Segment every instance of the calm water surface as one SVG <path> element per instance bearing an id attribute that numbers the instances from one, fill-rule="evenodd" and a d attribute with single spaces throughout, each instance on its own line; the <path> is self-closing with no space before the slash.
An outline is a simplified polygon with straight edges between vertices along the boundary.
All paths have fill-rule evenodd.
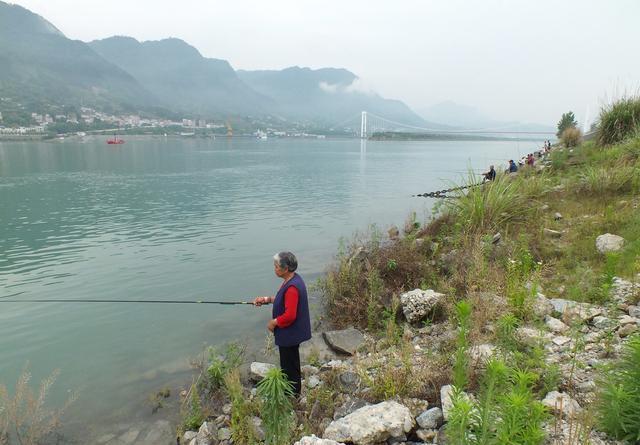
<path id="1" fill-rule="evenodd" d="M 468 167 L 481 170 L 533 150 L 539 144 L 530 142 L 362 142 L 358 140 L 190 140 L 131 137 L 124 146 L 108 147 L 102 138 L 29 143 L 0 142 L 0 299 L 204 299 L 245 300 L 257 295 L 272 295 L 279 283 L 272 270 L 272 255 L 279 250 L 292 250 L 300 257 L 300 273 L 310 282 L 322 272 L 335 253 L 340 237 L 347 237 L 375 222 L 380 228 L 402 223 L 412 209 L 422 218 L 429 213 L 433 200 L 410 198 L 412 194 L 446 188 L 451 180 L 459 180 Z M 190 369 L 188 360 L 202 351 L 205 344 L 221 344 L 231 340 L 262 343 L 269 310 L 240 306 L 101 304 L 0 304 L 0 382 L 12 385 L 27 361 L 36 382 L 58 367 L 61 371 L 53 398 L 60 401 L 68 390 L 80 390 L 80 397 L 71 411 L 72 422 L 108 422 L 140 412 L 148 394 Z"/>

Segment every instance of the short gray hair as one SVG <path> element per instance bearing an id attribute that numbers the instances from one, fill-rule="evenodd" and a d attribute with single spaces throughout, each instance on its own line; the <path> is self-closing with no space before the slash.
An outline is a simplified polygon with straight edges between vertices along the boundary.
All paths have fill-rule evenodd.
<path id="1" fill-rule="evenodd" d="M 288 271 L 293 272 L 297 270 L 298 264 L 297 258 L 294 254 L 290 252 L 284 251 L 285 252 L 280 252 L 274 255 L 273 259 L 278 264 L 280 268 L 284 269 L 285 267 Z"/>

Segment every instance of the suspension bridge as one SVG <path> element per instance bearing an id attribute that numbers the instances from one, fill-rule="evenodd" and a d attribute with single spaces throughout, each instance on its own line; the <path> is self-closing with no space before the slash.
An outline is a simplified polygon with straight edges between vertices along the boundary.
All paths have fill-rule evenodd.
<path id="1" fill-rule="evenodd" d="M 402 132 L 407 133 L 437 135 L 454 135 L 471 136 L 475 135 L 492 136 L 524 135 L 539 136 L 546 136 L 555 137 L 555 133 L 551 131 L 527 131 L 519 129 L 517 124 L 500 127 L 488 128 L 463 129 L 451 128 L 435 128 L 423 127 L 412 124 L 397 121 L 363 110 L 360 114 L 352 116 L 346 120 L 336 125 L 332 125 L 333 128 L 338 129 L 348 130 L 356 133 L 358 122 L 359 126 L 358 136 L 362 139 L 366 139 L 376 134 L 385 133 L 398 133 Z"/>

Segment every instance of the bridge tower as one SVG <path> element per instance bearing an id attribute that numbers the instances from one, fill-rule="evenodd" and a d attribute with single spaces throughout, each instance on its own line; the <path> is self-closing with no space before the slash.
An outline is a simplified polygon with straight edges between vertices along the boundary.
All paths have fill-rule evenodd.
<path id="1" fill-rule="evenodd" d="M 361 118 L 361 131 L 360 135 L 361 139 L 366 139 L 367 135 L 367 113 L 366 111 L 362 111 Z"/>

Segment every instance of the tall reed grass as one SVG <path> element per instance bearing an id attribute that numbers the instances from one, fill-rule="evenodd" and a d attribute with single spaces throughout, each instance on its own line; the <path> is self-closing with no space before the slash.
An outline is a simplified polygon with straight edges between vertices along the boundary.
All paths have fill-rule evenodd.
<path id="1" fill-rule="evenodd" d="M 599 120 L 599 126 L 597 140 L 600 145 L 611 145 L 622 141 L 627 138 L 640 134 L 640 97 L 636 96 L 624 98 L 602 109 Z"/>

